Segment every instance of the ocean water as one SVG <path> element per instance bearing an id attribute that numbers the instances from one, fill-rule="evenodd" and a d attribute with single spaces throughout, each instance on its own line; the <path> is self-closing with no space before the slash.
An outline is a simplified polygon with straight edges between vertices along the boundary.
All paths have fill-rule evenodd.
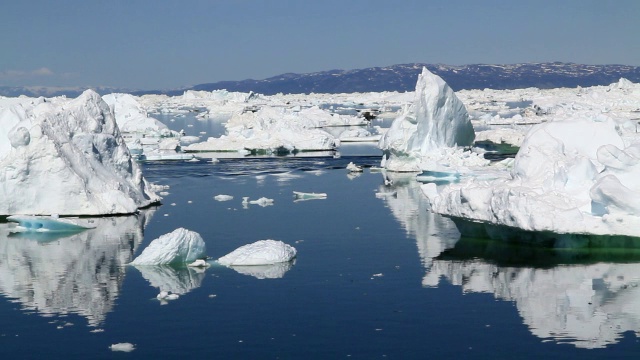
<path id="1" fill-rule="evenodd" d="M 461 237 L 451 220 L 430 213 L 416 181 L 410 176 L 394 176 L 372 171 L 380 159 L 355 150 L 343 157 L 222 159 L 218 162 L 158 162 L 142 164 L 146 179 L 169 187 L 162 205 L 131 216 L 96 218 L 96 228 L 68 236 L 50 237 L 11 234 L 10 224 L 0 224 L 0 352 L 4 358 L 62 359 L 79 358 L 105 358 L 335 359 L 503 358 L 508 359 L 571 358 L 576 359 L 632 357 L 639 354 L 640 306 L 640 255 L 633 249 L 598 249 L 554 250 Z M 126 265 L 155 238 L 181 227 L 196 231 L 205 239 L 208 255 L 215 260 L 238 247 L 262 239 L 282 240 L 298 249 L 296 262 L 275 267 L 229 268 L 214 265 L 204 270 L 164 267 L 132 267 Z M 325 200 L 294 201 L 293 191 L 328 193 Z M 272 206 L 242 205 L 243 196 L 253 200 L 264 197 L 275 200 Z M 181 294 L 179 299 L 161 302 L 155 297 L 162 289 Z M 132 352 L 114 352 L 109 346 L 119 343 L 133 343 Z M 366 168 L 361 174 L 350 174 L 345 168 L 351 161 Z M 218 194 L 232 195 L 233 200 L 222 202 L 213 199 Z"/>

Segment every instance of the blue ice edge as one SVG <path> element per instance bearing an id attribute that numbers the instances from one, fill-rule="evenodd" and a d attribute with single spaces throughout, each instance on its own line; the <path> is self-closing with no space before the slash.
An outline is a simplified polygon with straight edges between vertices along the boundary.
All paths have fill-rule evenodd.
<path id="1" fill-rule="evenodd" d="M 69 219 L 46 216 L 11 215 L 7 217 L 7 220 L 18 224 L 14 230 L 18 232 L 56 232 L 60 233 L 69 232 L 77 232 L 92 228 L 91 227 L 78 224 Z"/>
<path id="2" fill-rule="evenodd" d="M 640 237 L 636 237 L 623 235 L 599 235 L 583 233 L 556 233 L 548 231 L 533 231 L 502 225 L 495 224 L 462 218 L 458 217 L 446 216 L 453 221 L 461 235 L 465 237 L 486 238 L 493 240 L 498 240 L 515 243 L 530 244 L 551 248 L 562 249 L 599 248 L 615 248 L 640 249 Z"/>

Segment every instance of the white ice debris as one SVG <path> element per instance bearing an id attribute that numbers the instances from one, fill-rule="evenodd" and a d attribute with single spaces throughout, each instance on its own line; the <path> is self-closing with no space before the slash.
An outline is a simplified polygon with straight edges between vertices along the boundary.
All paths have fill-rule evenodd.
<path id="1" fill-rule="evenodd" d="M 509 177 L 492 181 L 469 179 L 436 190 L 433 184 L 424 185 L 425 194 L 429 197 L 433 211 L 455 217 L 493 225 L 501 225 L 529 231 L 577 234 L 640 236 L 640 177 L 640 143 L 636 142 L 626 145 L 621 136 L 619 123 L 604 115 L 600 114 L 586 118 L 549 122 L 534 126 L 528 133 L 517 155 Z"/>
<path id="2" fill-rule="evenodd" d="M 210 266 L 204 259 L 198 259 L 193 262 L 187 265 L 187 266 L 191 267 L 202 268 Z"/>
<path id="3" fill-rule="evenodd" d="M 198 233 L 182 228 L 178 228 L 172 232 L 161 236 L 153 241 L 144 249 L 142 253 L 131 262 L 130 265 L 182 265 L 194 262 L 196 260 L 206 256 L 206 246 L 202 238 Z"/>
<path id="4" fill-rule="evenodd" d="M 295 248 L 283 242 L 275 240 L 260 240 L 251 244 L 242 246 L 230 253 L 218 259 L 219 264 L 227 266 L 245 266 L 266 265 L 287 262 L 295 258 L 297 252 Z"/>
<path id="5" fill-rule="evenodd" d="M 243 201 L 242 204 L 245 205 L 251 204 L 256 205 L 262 206 L 263 207 L 270 206 L 274 204 L 274 200 L 264 197 L 262 197 L 256 200 L 251 200 L 250 201 L 248 197 L 243 197 Z"/>
<path id="6" fill-rule="evenodd" d="M 363 170 L 363 168 L 362 167 L 357 165 L 352 162 L 351 162 L 347 165 L 346 169 L 350 171 L 351 172 L 362 172 Z"/>
<path id="7" fill-rule="evenodd" d="M 135 350 L 135 348 L 134 344 L 128 343 L 118 343 L 110 345 L 110 349 L 113 351 L 126 352 L 130 352 L 134 350 Z"/>
<path id="8" fill-rule="evenodd" d="M 457 97 L 453 91 L 442 79 L 424 68 L 417 81 L 414 101 L 412 105 L 406 108 L 402 115 L 395 120 L 388 131 L 383 135 L 378 145 L 384 151 L 381 166 L 393 171 L 407 171 L 438 170 L 444 167 L 478 166 L 487 165 L 486 161 L 475 154 L 463 151 L 457 147 L 470 146 L 474 142 L 475 133 L 464 104 Z"/>
<path id="9" fill-rule="evenodd" d="M 220 202 L 232 200 L 233 198 L 234 197 L 230 195 L 221 194 L 214 196 L 214 198 L 217 201 L 222 201 Z"/>
<path id="10" fill-rule="evenodd" d="M 21 214 L 99 215 L 132 213 L 159 200 L 158 196 L 149 189 L 137 164 L 133 161 L 121 135 L 115 120 L 108 106 L 96 92 L 88 90 L 75 99 L 57 98 L 37 102 L 17 104 L 0 110 L 0 211 L 0 215 Z"/>

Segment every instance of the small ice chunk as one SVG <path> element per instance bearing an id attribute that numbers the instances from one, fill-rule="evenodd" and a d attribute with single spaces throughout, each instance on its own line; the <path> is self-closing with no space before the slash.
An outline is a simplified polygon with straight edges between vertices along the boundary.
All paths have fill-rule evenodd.
<path id="1" fill-rule="evenodd" d="M 206 246 L 202 238 L 198 233 L 182 228 L 178 228 L 172 232 L 161 236 L 151 242 L 144 251 L 129 264 L 134 265 L 162 265 L 191 263 L 197 259 L 202 258 L 206 256 Z"/>
<path id="2" fill-rule="evenodd" d="M 167 295 L 165 298 L 165 300 L 175 300 L 179 298 L 179 294 L 172 293 L 172 294 Z"/>
<path id="3" fill-rule="evenodd" d="M 233 196 L 221 194 L 217 195 L 213 198 L 217 201 L 228 201 L 233 199 Z"/>
<path id="4" fill-rule="evenodd" d="M 110 348 L 112 351 L 131 352 L 131 351 L 135 350 L 135 348 L 134 344 L 128 343 L 117 343 L 111 345 Z"/>
<path id="5" fill-rule="evenodd" d="M 253 200 L 248 202 L 251 204 L 258 205 L 264 207 L 268 206 L 273 205 L 274 201 L 275 200 L 264 197 L 262 197 L 257 200 Z"/>
<path id="6" fill-rule="evenodd" d="M 188 264 L 189 267 L 208 267 L 209 265 L 205 260 L 201 259 L 197 259 L 192 263 Z"/>
<path id="7" fill-rule="evenodd" d="M 324 193 L 309 193 L 293 191 L 296 201 L 306 200 L 319 199 L 326 199 L 328 194 Z"/>
<path id="8" fill-rule="evenodd" d="M 356 165 L 352 162 L 351 162 L 347 165 L 346 169 L 352 172 L 362 172 L 363 170 L 364 169 L 360 166 Z"/>
<path id="9" fill-rule="evenodd" d="M 242 246 L 230 253 L 218 259 L 218 263 L 225 266 L 244 265 L 266 265 L 290 261 L 296 256 L 297 252 L 295 248 L 283 242 L 275 240 L 261 240 L 250 244 Z"/>

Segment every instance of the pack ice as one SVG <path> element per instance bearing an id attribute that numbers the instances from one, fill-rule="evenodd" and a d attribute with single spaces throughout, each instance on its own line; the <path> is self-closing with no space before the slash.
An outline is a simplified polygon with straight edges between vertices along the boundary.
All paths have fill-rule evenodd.
<path id="1" fill-rule="evenodd" d="M 109 107 L 96 92 L 88 90 L 75 99 L 58 98 L 46 99 L 42 98 L 18 102 L 0 110 L 0 211 L 0 215 L 22 214 L 99 215 L 132 213 L 159 200 L 158 196 L 150 190 L 139 167 L 132 159 Z"/>
<path id="2" fill-rule="evenodd" d="M 201 236 L 196 232 L 188 230 L 184 228 L 178 228 L 172 232 L 161 236 L 153 241 L 144 249 L 142 253 L 131 262 L 130 265 L 185 265 L 193 262 L 206 256 L 206 246 Z"/>
<path id="3" fill-rule="evenodd" d="M 325 116 L 332 117 L 319 109 L 309 109 L 298 112 L 288 109 L 265 106 L 254 112 L 250 111 L 234 114 L 226 124 L 227 134 L 218 138 L 210 137 L 205 141 L 186 146 L 184 150 L 188 152 L 236 152 L 248 151 L 253 153 L 282 154 L 295 153 L 301 151 L 325 151 L 334 150 L 340 142 L 328 133 L 316 128 L 324 124 Z"/>

